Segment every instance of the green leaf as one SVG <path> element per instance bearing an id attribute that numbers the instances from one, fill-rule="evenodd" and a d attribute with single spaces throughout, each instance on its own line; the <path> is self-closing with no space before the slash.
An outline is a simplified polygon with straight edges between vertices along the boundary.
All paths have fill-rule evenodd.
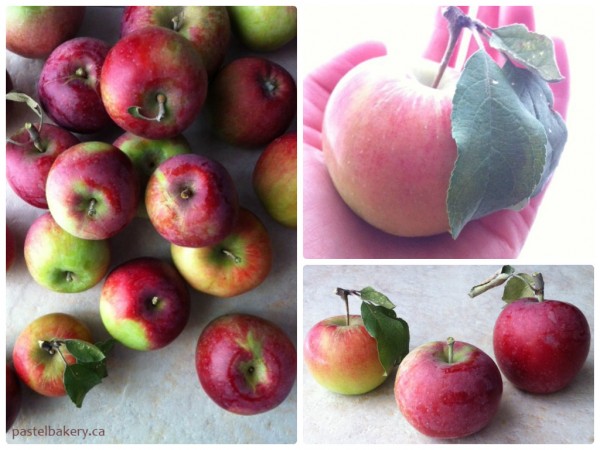
<path id="1" fill-rule="evenodd" d="M 16 92 L 11 92 L 6 94 L 6 99 L 10 101 L 25 103 L 39 118 L 41 123 L 43 116 L 43 111 L 40 105 L 32 98 L 28 95 L 24 93 Z"/>
<path id="2" fill-rule="evenodd" d="M 114 347 L 117 341 L 112 338 L 107 339 L 107 340 L 98 342 L 94 345 L 106 356 L 108 356 Z"/>
<path id="3" fill-rule="evenodd" d="M 65 367 L 65 371 L 63 377 L 64 386 L 69 397 L 75 404 L 79 408 L 80 408 L 87 393 L 95 386 L 101 383 L 102 377 L 97 370 L 84 364 L 80 364 L 76 363 Z"/>
<path id="4" fill-rule="evenodd" d="M 67 349 L 76 359 L 79 362 L 87 363 L 88 362 L 97 362 L 101 361 L 105 359 L 105 354 L 99 349 L 94 345 L 85 341 L 81 340 L 73 339 L 68 339 L 64 341 L 64 342 Z"/>
<path id="5" fill-rule="evenodd" d="M 363 301 L 367 301 L 375 305 L 383 306 L 384 308 L 391 309 L 395 308 L 395 305 L 390 301 L 388 297 L 372 288 L 373 287 L 366 287 L 360 291 L 360 296 Z"/>
<path id="6" fill-rule="evenodd" d="M 397 317 L 394 311 L 381 306 L 373 305 L 366 302 L 362 302 L 361 309 L 361 315 L 365 326 L 370 335 L 377 340 L 379 359 L 387 375 L 392 368 L 401 362 L 404 357 L 408 354 L 410 337 L 408 324 L 402 319 Z"/>
<path id="7" fill-rule="evenodd" d="M 490 46 L 505 53 L 508 57 L 522 64 L 536 73 L 546 81 L 555 82 L 563 79 L 557 64 L 552 40 L 546 36 L 529 31 L 523 24 L 514 24 L 494 29 L 490 29 L 491 33 L 489 42 Z"/>
<path id="8" fill-rule="evenodd" d="M 502 298 L 505 302 L 509 303 L 524 298 L 535 297 L 536 293 L 532 287 L 535 282 L 534 278 L 528 274 L 521 273 L 512 277 L 507 281 Z"/>
<path id="9" fill-rule="evenodd" d="M 452 134 L 457 144 L 458 156 L 451 177 L 447 200 L 448 213 L 452 236 L 456 238 L 468 222 L 496 211 L 516 206 L 531 197 L 541 178 L 545 163 L 547 138 L 543 126 L 524 106 L 500 68 L 484 51 L 480 50 L 472 55 L 467 62 L 459 80 L 453 100 L 452 123 Z"/>

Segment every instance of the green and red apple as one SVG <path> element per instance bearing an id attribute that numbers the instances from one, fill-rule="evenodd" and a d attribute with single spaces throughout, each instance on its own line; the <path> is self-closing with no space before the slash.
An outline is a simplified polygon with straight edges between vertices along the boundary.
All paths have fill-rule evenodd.
<path id="1" fill-rule="evenodd" d="M 297 34 L 297 10 L 295 6 L 232 6 L 228 7 L 234 30 L 241 42 L 252 51 L 268 52 L 277 50 L 295 38 Z"/>

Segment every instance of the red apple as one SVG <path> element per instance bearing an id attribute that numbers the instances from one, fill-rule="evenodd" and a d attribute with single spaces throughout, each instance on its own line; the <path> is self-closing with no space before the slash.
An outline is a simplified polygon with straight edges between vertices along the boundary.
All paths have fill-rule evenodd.
<path id="1" fill-rule="evenodd" d="M 495 324 L 493 341 L 495 357 L 502 372 L 508 380 L 520 389 L 530 392 L 543 394 L 555 392 L 567 386 L 577 374 L 585 363 L 590 347 L 590 329 L 584 314 L 575 306 L 569 303 L 553 300 L 538 301 L 532 297 L 513 302 L 504 307 Z"/>
<path id="2" fill-rule="evenodd" d="M 42 106 L 55 123 L 64 128 L 77 133 L 93 133 L 101 130 L 111 123 L 100 96 L 100 74 L 104 60 L 110 48 L 108 44 L 101 40 L 89 37 L 80 37 L 66 41 L 55 49 L 45 62 L 39 77 L 38 86 L 38 96 Z"/>
<path id="3" fill-rule="evenodd" d="M 6 224 L 6 271 L 8 272 L 13 265 L 16 259 L 17 255 L 17 248 L 16 239 L 10 228 Z"/>
<path id="4" fill-rule="evenodd" d="M 432 342 L 421 345 L 409 353 L 401 363 L 396 376 L 394 393 L 398 407 L 408 422 L 421 433 L 431 437 L 447 439 L 463 437 L 475 433 L 485 427 L 495 415 L 499 406 L 503 388 L 501 375 L 495 363 L 485 352 L 470 344 L 454 341 L 450 338 L 447 342 Z"/>
<path id="5" fill-rule="evenodd" d="M 379 359 L 376 340 L 369 334 L 364 325 L 360 315 L 350 315 L 348 324 L 346 316 L 336 316 L 320 321 L 311 328 L 305 337 L 304 346 L 304 361 L 309 371 L 317 383 L 329 390 L 340 394 L 355 395 L 362 394 L 371 391 L 382 384 L 387 379 L 386 372 Z"/>
<path id="6" fill-rule="evenodd" d="M 218 72 L 210 87 L 207 102 L 209 108 L 213 129 L 220 138 L 233 145 L 254 147 L 267 144 L 285 132 L 292 122 L 296 113 L 296 85 L 294 79 L 285 68 L 267 59 L 254 57 L 244 57 L 230 62 Z"/>
<path id="7" fill-rule="evenodd" d="M 193 288 L 201 292 L 220 297 L 231 297 L 240 295 L 255 288 L 263 282 L 269 274 L 272 264 L 272 252 L 270 239 L 267 230 L 257 216 L 245 208 L 241 208 L 237 221 L 231 233 L 221 241 L 213 245 L 195 248 L 171 245 L 171 253 L 173 261 L 180 273 Z"/>
<path id="8" fill-rule="evenodd" d="M 100 299 L 100 315 L 106 329 L 114 338 L 129 348 L 146 351 L 162 348 L 171 343 L 183 330 L 190 316 L 190 297 L 184 281 L 172 265 L 159 259 L 147 257 L 142 257 L 125 262 L 115 268 L 108 276 L 103 286 Z"/>
<path id="9" fill-rule="evenodd" d="M 229 314 L 215 319 L 206 326 L 199 338 L 196 350 L 196 368 L 201 385 L 208 396 L 219 406 L 233 413 L 244 415 L 258 414 L 271 410 L 283 402 L 290 392 L 296 380 L 296 350 L 290 338 L 276 325 L 262 318 L 246 314 Z"/>
<path id="10" fill-rule="evenodd" d="M 62 313 L 52 313 L 37 318 L 26 327 L 17 338 L 13 350 L 13 362 L 16 373 L 25 384 L 33 390 L 42 395 L 54 397 L 66 395 L 63 379 L 65 364 L 75 364 L 75 358 L 65 349 L 61 349 L 63 357 L 54 349 L 49 349 L 43 344 L 52 340 L 69 339 L 76 339 L 91 342 L 92 336 L 86 325 L 76 318 L 70 315 Z"/>
<path id="11" fill-rule="evenodd" d="M 450 178 L 457 156 L 457 149 L 451 133 L 451 109 L 458 73 L 447 69 L 438 89 L 430 88 L 437 71 L 437 63 L 423 60 L 411 68 L 400 67 L 396 58 L 380 57 L 362 63 L 347 73 L 334 89 L 325 110 L 323 124 L 323 148 L 326 165 L 334 185 L 342 198 L 356 214 L 372 225 L 391 234 L 408 237 L 433 235 L 449 231 L 446 201 Z"/>
<path id="12" fill-rule="evenodd" d="M 59 154 L 80 142 L 73 134 L 61 128 L 51 124 L 35 125 L 29 123 L 10 138 L 13 142 L 6 142 L 6 162 L 7 180 L 13 191 L 23 200 L 33 206 L 44 209 L 48 208 L 46 196 L 46 185 L 48 174 L 52 165 Z"/>
<path id="13" fill-rule="evenodd" d="M 193 247 L 201 247 L 215 244 L 223 239 L 232 231 L 237 217 L 238 207 L 238 196 L 233 180 L 225 168 L 218 162 L 197 154 L 181 154 L 168 159 L 157 168 L 149 179 L 145 195 L 146 208 L 151 222 L 160 235 L 170 242 L 180 246 Z"/>
<path id="14" fill-rule="evenodd" d="M 12 367 L 10 367 L 7 362 L 6 369 L 6 432 L 10 429 L 14 423 L 20 411 L 22 402 L 22 392 L 19 380 Z"/>
<path id="15" fill-rule="evenodd" d="M 57 223 L 70 234 L 83 239 L 106 239 L 120 232 L 135 216 L 139 198 L 139 184 L 132 164 L 128 157 L 116 147 L 102 142 L 89 141 L 74 146 L 57 157 L 50 170 L 47 181 L 46 192 L 49 209 Z"/>
<path id="16" fill-rule="evenodd" d="M 138 29 L 153 25 L 170 29 L 177 32 L 192 42 L 202 56 L 209 78 L 213 75 L 221 65 L 229 47 L 231 33 L 229 16 L 226 7 L 222 6 L 127 6 L 124 10 L 121 25 L 121 38 Z"/>
<path id="17" fill-rule="evenodd" d="M 111 118 L 122 128 L 137 135 L 153 139 L 161 139 L 175 136 L 181 133 L 195 120 L 206 98 L 207 86 L 207 74 L 201 57 L 189 40 L 175 32 L 158 26 L 149 26 L 136 31 L 120 39 L 109 52 L 103 65 L 100 84 L 102 100 Z"/>
<path id="18" fill-rule="evenodd" d="M 253 187 L 259 199 L 271 217 L 283 225 L 293 228 L 297 227 L 297 135 L 295 132 L 286 134 L 272 141 L 261 154 L 255 166 L 253 173 Z"/>
<path id="19" fill-rule="evenodd" d="M 58 45 L 74 36 L 81 26 L 85 13 L 85 6 L 9 6 L 5 8 L 6 20 L 6 46 L 8 50 L 21 56 L 29 58 L 43 58 L 49 55 Z"/>

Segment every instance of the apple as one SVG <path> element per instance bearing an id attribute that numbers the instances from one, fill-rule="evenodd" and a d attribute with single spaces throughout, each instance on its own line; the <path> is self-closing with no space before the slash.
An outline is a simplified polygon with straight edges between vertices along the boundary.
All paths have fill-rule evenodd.
<path id="1" fill-rule="evenodd" d="M 283 135 L 271 142 L 261 154 L 255 166 L 252 179 L 254 191 L 270 216 L 283 225 L 295 229 L 297 225 L 297 136 L 295 132 Z"/>
<path id="2" fill-rule="evenodd" d="M 283 402 L 290 392 L 296 380 L 296 351 L 292 342 L 282 329 L 268 320 L 248 314 L 228 314 L 215 319 L 206 326 L 198 339 L 195 362 L 198 376 L 202 387 L 208 396 L 218 405 L 228 411 L 242 415 L 253 415 L 271 410 Z"/>
<path id="3" fill-rule="evenodd" d="M 572 381 L 585 363 L 590 347 L 590 330 L 588 322 L 580 309 L 570 303 L 554 300 L 540 300 L 533 298 L 525 298 L 511 303 L 504 307 L 495 323 L 493 337 L 494 354 L 499 367 L 506 378 L 518 388 L 531 393 L 546 394 L 561 390 Z"/>
<path id="4" fill-rule="evenodd" d="M 280 48 L 296 37 L 297 31 L 297 10 L 295 6 L 232 6 L 228 7 L 234 30 L 243 44 L 253 51 L 270 52 Z"/>
<path id="5" fill-rule="evenodd" d="M 217 73 L 209 89 L 207 104 L 213 129 L 220 138 L 232 145 L 254 147 L 265 145 L 285 132 L 292 122 L 296 113 L 296 85 L 294 79 L 285 68 L 267 59 L 255 57 L 243 57 L 231 61 Z"/>
<path id="6" fill-rule="evenodd" d="M 74 146 L 59 155 L 49 171 L 46 188 L 46 192 L 49 209 L 57 223 L 68 232 L 83 239 L 106 239 L 115 235 L 128 225 L 135 216 L 139 200 L 139 185 L 133 165 L 127 156 L 115 146 L 104 142 L 88 141 Z"/>
<path id="7" fill-rule="evenodd" d="M 85 13 L 85 6 L 7 6 L 5 10 L 6 18 L 6 48 L 10 51 L 26 58 L 43 58 L 49 55 L 58 45 L 74 36 L 81 26 Z"/>
<path id="8" fill-rule="evenodd" d="M 46 196 L 46 185 L 48 174 L 52 165 L 59 154 L 80 142 L 73 134 L 61 128 L 51 124 L 34 125 L 27 122 L 24 127 L 13 135 L 6 145 L 6 174 L 8 183 L 14 192 L 23 200 L 33 206 L 44 209 L 48 208 Z"/>
<path id="9" fill-rule="evenodd" d="M 369 60 L 360 64 L 346 74 L 333 90 L 324 112 L 322 140 L 325 163 L 334 185 L 344 202 L 360 217 L 375 227 L 391 234 L 405 237 L 428 236 L 448 232 L 449 228 L 446 201 L 450 178 L 457 156 L 457 149 L 451 133 L 451 118 L 452 100 L 459 74 L 453 70 L 446 70 L 437 89 L 431 87 L 439 66 L 431 61 L 421 60 L 411 68 L 401 67 L 396 59 L 386 56 Z"/>
<path id="10" fill-rule="evenodd" d="M 45 62 L 40 74 L 38 82 L 38 97 L 43 108 L 56 124 L 68 130 L 78 133 L 93 133 L 101 130 L 110 124 L 111 120 L 105 109 L 100 96 L 100 74 L 104 60 L 110 48 L 108 44 L 99 39 L 88 37 L 78 37 L 64 42 L 53 51 Z"/>
<path id="11" fill-rule="evenodd" d="M 192 42 L 202 56 L 209 78 L 213 75 L 221 65 L 228 50 L 231 36 L 230 21 L 227 8 L 223 6 L 125 6 L 121 23 L 121 38 L 136 30 L 151 25 L 164 27 L 177 32 Z"/>
<path id="12" fill-rule="evenodd" d="M 138 136 L 128 132 L 125 132 L 114 141 L 113 145 L 117 147 L 127 155 L 132 162 L 137 173 L 140 184 L 140 192 L 142 193 L 137 211 L 137 216 L 146 218 L 148 217 L 145 205 L 144 195 L 149 178 L 157 167 L 163 162 L 169 158 L 178 154 L 191 153 L 192 151 L 188 141 L 183 135 L 176 136 L 172 138 L 162 139 L 149 139 Z"/>
<path id="13" fill-rule="evenodd" d="M 369 334 L 360 315 L 340 316 L 324 319 L 313 326 L 306 335 L 304 343 L 304 361 L 308 370 L 317 383 L 329 390 L 336 393 L 348 395 L 357 395 L 369 392 L 381 385 L 387 378 L 385 369 L 380 362 L 378 352 L 376 340 Z"/>
<path id="14" fill-rule="evenodd" d="M 14 423 L 20 411 L 22 402 L 22 391 L 19 380 L 13 368 L 7 363 L 6 368 L 6 432 L 10 429 Z"/>
<path id="15" fill-rule="evenodd" d="M 16 340 L 13 350 L 13 362 L 15 370 L 20 379 L 30 388 L 41 395 L 53 397 L 66 395 L 63 379 L 65 364 L 75 364 L 75 359 L 65 348 L 61 348 L 62 357 L 56 350 L 46 345 L 49 341 L 65 339 L 78 339 L 92 343 L 91 333 L 86 325 L 75 317 L 64 313 L 50 313 L 34 320 L 23 330 Z"/>
<path id="16" fill-rule="evenodd" d="M 161 139 L 175 136 L 181 133 L 194 121 L 205 101 L 207 89 L 207 75 L 202 58 L 191 42 L 177 32 L 156 26 L 150 26 L 135 31 L 120 39 L 108 53 L 102 69 L 100 83 L 102 100 L 108 113 L 117 125 L 125 130 L 137 135 L 153 139 Z"/>
<path id="17" fill-rule="evenodd" d="M 124 262 L 111 271 L 102 287 L 99 310 L 103 324 L 111 336 L 129 348 L 144 351 L 159 349 L 171 343 L 183 330 L 190 316 L 190 297 L 186 284 L 175 268 L 170 264 L 157 258 L 141 257 Z"/>
<path id="18" fill-rule="evenodd" d="M 199 247 L 213 245 L 225 238 L 233 229 L 238 214 L 238 195 L 233 180 L 225 168 L 218 162 L 197 154 L 183 154 L 169 158 L 160 165 L 149 178 L 145 195 L 145 203 L 150 221 L 159 234 L 173 244 L 188 247 Z"/>
<path id="19" fill-rule="evenodd" d="M 394 393 L 397 404 L 402 414 L 411 425 L 420 432 L 430 437 L 448 439 L 463 437 L 477 432 L 485 427 L 493 418 L 498 410 L 503 389 L 501 374 L 493 360 L 483 351 L 473 345 L 448 338 L 447 342 L 436 341 L 424 344 L 411 351 L 400 364 L 396 376 Z"/>
<path id="20" fill-rule="evenodd" d="M 173 262 L 181 274 L 192 288 L 204 293 L 219 297 L 231 297 L 240 295 L 255 288 L 267 278 L 272 265 L 272 251 L 270 239 L 267 230 L 258 217 L 245 208 L 240 208 L 238 219 L 231 233 L 221 241 L 213 245 L 196 248 L 171 245 L 171 253 Z"/>
<path id="21" fill-rule="evenodd" d="M 65 293 L 75 293 L 87 290 L 99 283 L 109 270 L 111 255 L 109 244 L 107 240 L 92 240 L 82 239 L 72 235 L 59 226 L 49 212 L 38 217 L 31 225 L 25 238 L 24 249 L 25 261 L 30 274 L 37 283 L 53 291 Z"/>
<path id="22" fill-rule="evenodd" d="M 16 239 L 14 235 L 8 225 L 6 225 L 6 271 L 8 272 L 15 262 L 17 255 L 17 246 Z"/>

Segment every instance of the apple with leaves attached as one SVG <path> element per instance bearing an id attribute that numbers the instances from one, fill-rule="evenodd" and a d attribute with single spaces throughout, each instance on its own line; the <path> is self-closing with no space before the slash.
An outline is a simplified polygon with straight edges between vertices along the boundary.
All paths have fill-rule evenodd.
<path id="1" fill-rule="evenodd" d="M 274 51 L 282 47 L 296 37 L 297 31 L 297 10 L 295 6 L 228 6 L 229 11 L 234 30 L 238 37 L 245 46 L 254 51 L 267 52 Z"/>

